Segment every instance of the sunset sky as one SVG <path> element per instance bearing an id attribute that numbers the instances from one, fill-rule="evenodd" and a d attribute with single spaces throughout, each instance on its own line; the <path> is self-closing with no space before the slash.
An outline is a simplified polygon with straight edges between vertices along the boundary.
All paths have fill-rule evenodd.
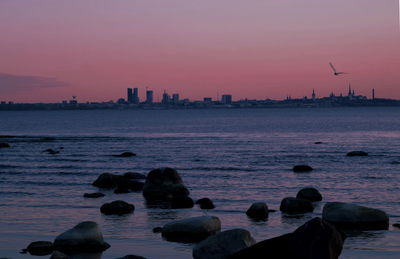
<path id="1" fill-rule="evenodd" d="M 0 100 L 23 102 L 56 102 L 69 99 L 76 94 L 79 101 L 106 101 L 125 97 L 126 87 L 138 87 L 142 100 L 146 86 L 154 90 L 156 100 L 165 88 L 169 94 L 179 92 L 181 97 L 199 100 L 206 96 L 216 98 L 217 92 L 221 94 L 230 93 L 234 99 L 282 99 L 289 95 L 299 97 L 311 94 L 314 87 L 318 97 L 327 95 L 332 91 L 337 94 L 347 93 L 347 87 L 350 82 L 358 93 L 371 97 L 371 89 L 375 88 L 377 97 L 400 98 L 400 48 L 399 9 L 397 0 L 338 0 L 332 1 L 318 0 L 114 0 L 0 0 Z M 338 70 L 350 73 L 336 78 L 329 67 L 328 62 L 333 62 Z"/>

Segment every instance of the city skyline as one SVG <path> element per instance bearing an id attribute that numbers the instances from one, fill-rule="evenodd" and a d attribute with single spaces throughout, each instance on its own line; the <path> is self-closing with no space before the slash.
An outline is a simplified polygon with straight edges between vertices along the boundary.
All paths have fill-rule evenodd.
<path id="1" fill-rule="evenodd" d="M 162 1 L 120 1 L 118 5 L 107 1 L 96 1 L 95 8 L 90 1 L 15 1 L 0 1 L 0 32 L 2 36 L 0 75 L 0 95 L 2 100 L 11 100 L 19 102 L 55 102 L 76 94 L 82 101 L 104 101 L 117 99 L 127 87 L 150 87 L 157 93 L 162 93 L 165 88 L 170 92 L 178 92 L 190 99 L 201 99 L 205 96 L 216 97 L 217 93 L 231 93 L 236 99 L 284 99 L 287 94 L 300 98 L 314 88 L 323 96 L 346 91 L 343 86 L 350 82 L 358 88 L 360 93 L 368 96 L 372 88 L 377 89 L 380 97 L 400 99 L 398 68 L 400 64 L 400 35 L 398 25 L 398 1 L 380 1 L 340 0 L 331 3 L 314 0 L 290 1 L 252 1 L 244 3 L 240 1 L 204 1 L 195 4 L 180 0 Z M 349 72 L 338 77 L 332 75 L 329 62 L 333 63 L 338 70 Z"/>

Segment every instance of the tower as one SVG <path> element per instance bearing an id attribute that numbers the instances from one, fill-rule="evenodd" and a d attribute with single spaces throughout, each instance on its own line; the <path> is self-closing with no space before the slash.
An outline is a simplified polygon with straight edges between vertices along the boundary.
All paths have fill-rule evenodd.
<path id="1" fill-rule="evenodd" d="M 132 102 L 136 104 L 140 104 L 139 103 L 138 88 L 134 88 L 133 91 L 133 97 Z"/>
<path id="2" fill-rule="evenodd" d="M 152 104 L 153 102 L 153 91 L 151 90 L 146 90 L 146 103 L 148 104 Z"/>
<path id="3" fill-rule="evenodd" d="M 127 88 L 127 99 L 128 103 L 133 103 L 133 97 L 132 88 Z"/>
<path id="4" fill-rule="evenodd" d="M 312 96 L 312 100 L 315 100 L 316 98 L 315 90 L 313 88 Z"/>
<path id="5" fill-rule="evenodd" d="M 373 87 L 372 92 L 372 100 L 375 100 L 375 90 Z"/>

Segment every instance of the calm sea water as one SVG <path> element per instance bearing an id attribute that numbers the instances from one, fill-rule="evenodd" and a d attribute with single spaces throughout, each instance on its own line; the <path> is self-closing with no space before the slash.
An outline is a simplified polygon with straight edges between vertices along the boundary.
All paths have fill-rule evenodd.
<path id="1" fill-rule="evenodd" d="M 20 249 L 37 240 L 53 240 L 55 236 L 82 221 L 93 220 L 100 224 L 106 241 L 112 245 L 101 258 L 113 258 L 129 254 L 136 254 L 151 258 L 191 258 L 192 245 L 164 241 L 159 234 L 153 234 L 151 229 L 173 220 L 202 215 L 216 215 L 222 220 L 222 229 L 245 228 L 259 241 L 292 231 L 313 217 L 320 216 L 324 203 L 328 201 L 350 202 L 382 209 L 390 215 L 390 224 L 400 223 L 400 108 L 332 108 L 328 109 L 256 109 L 176 110 L 46 111 L 0 112 L 0 135 L 10 135 L 15 137 L 0 138 L 0 142 L 8 142 L 13 148 L 0 150 L 0 257 L 27 258 L 32 256 L 19 254 Z M 123 173 L 130 171 L 146 173 L 155 168 L 167 166 L 177 169 L 190 190 L 192 199 L 211 197 L 218 208 L 205 212 L 198 208 L 177 210 L 146 208 L 141 193 L 117 194 L 107 191 L 103 199 L 83 199 L 83 193 L 98 191 L 90 185 L 102 172 Z M 359 233 L 347 239 L 341 258 L 400 258 L 400 230 L 390 227 L 389 231 L 368 231 Z M 288 196 L 295 196 L 299 188 L 313 186 L 319 189 L 324 199 L 312 213 L 299 218 L 286 217 L 279 212 L 272 213 L 266 222 L 256 222 L 248 219 L 244 212 L 254 201 L 265 201 L 271 209 L 279 209 L 280 200 Z M 102 203 L 121 199 L 136 205 L 135 213 L 127 216 L 102 216 L 99 210 Z M 291 171 L 292 166 L 302 163 L 310 164 L 317 170 L 306 174 L 296 174 Z M 363 150 L 370 153 L 369 157 L 345 157 L 346 151 Z M 111 156 L 126 151 L 138 153 L 135 158 L 118 158 Z M 60 154 L 52 155 L 41 152 L 47 148 L 60 149 Z M 314 145 L 315 141 L 323 141 L 322 145 Z"/>

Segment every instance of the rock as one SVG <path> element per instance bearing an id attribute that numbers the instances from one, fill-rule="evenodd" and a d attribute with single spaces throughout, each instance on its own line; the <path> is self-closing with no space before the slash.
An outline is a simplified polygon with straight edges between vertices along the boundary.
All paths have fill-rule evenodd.
<path id="1" fill-rule="evenodd" d="M 314 142 L 314 144 L 323 144 L 323 142 L 317 141 L 318 142 Z"/>
<path id="2" fill-rule="evenodd" d="M 368 153 L 363 151 L 353 151 L 348 153 L 347 152 L 346 156 L 351 156 L 349 157 L 358 156 L 368 156 Z"/>
<path id="3" fill-rule="evenodd" d="M 171 199 L 178 196 L 189 196 L 189 190 L 185 187 L 181 178 L 177 171 L 171 168 L 159 168 L 149 172 L 143 189 L 143 195 L 146 199 L 151 200 L 166 200 Z"/>
<path id="4" fill-rule="evenodd" d="M 27 248 L 23 250 L 23 254 L 24 253 L 28 252 L 29 254 L 37 256 L 41 256 L 48 255 L 52 253 L 54 249 L 53 243 L 48 241 L 37 241 L 29 244 Z"/>
<path id="5" fill-rule="evenodd" d="M 115 259 L 146 259 L 145 257 L 133 255 L 128 255 L 123 257 L 117 258 Z"/>
<path id="6" fill-rule="evenodd" d="M 392 225 L 393 227 L 400 228 L 400 224 L 398 223 L 396 223 Z"/>
<path id="7" fill-rule="evenodd" d="M 80 223 L 73 228 L 57 236 L 54 242 L 54 246 L 56 250 L 63 252 L 67 251 L 82 252 L 101 252 L 109 248 L 111 246 L 105 242 L 104 242 L 102 234 L 100 229 L 96 222 L 88 221 Z"/>
<path id="8" fill-rule="evenodd" d="M 146 175 L 140 173 L 134 172 L 128 172 L 124 174 L 123 177 L 131 180 L 137 180 L 146 179 Z"/>
<path id="9" fill-rule="evenodd" d="M 217 234 L 209 237 L 198 244 L 193 248 L 193 259 L 226 259 L 230 256 L 239 251 L 250 246 L 254 245 L 256 242 L 249 232 L 243 229 L 231 229 L 233 230 L 224 231 Z"/>
<path id="10" fill-rule="evenodd" d="M 96 193 L 86 193 L 82 196 L 84 197 L 87 198 L 98 198 L 106 196 L 104 194 L 99 192 L 94 192 Z"/>
<path id="11" fill-rule="evenodd" d="M 370 208 L 353 204 L 338 202 L 330 202 L 326 203 L 323 209 L 323 219 L 333 224 L 338 227 L 348 229 L 375 230 L 384 230 L 388 229 L 389 225 L 389 218 L 387 214 L 383 211 L 378 209 Z"/>
<path id="12" fill-rule="evenodd" d="M 194 202 L 190 197 L 184 196 L 176 196 L 178 197 L 173 197 L 170 203 L 171 204 L 171 208 L 174 209 L 192 208 L 193 208 L 194 204 Z"/>
<path id="13" fill-rule="evenodd" d="M 308 200 L 312 202 L 320 201 L 322 200 L 322 196 L 318 190 L 312 187 L 308 187 L 300 190 L 297 194 L 296 198 L 301 199 Z"/>
<path id="14" fill-rule="evenodd" d="M 126 189 L 129 191 L 136 191 L 134 192 L 142 191 L 144 186 L 144 183 L 139 181 L 131 180 L 127 178 L 120 176 L 114 176 L 116 177 L 117 187 L 119 189 Z"/>
<path id="15" fill-rule="evenodd" d="M 311 166 L 307 165 L 297 165 L 293 167 L 293 171 L 296 172 L 309 172 L 313 170 L 314 170 Z"/>
<path id="16" fill-rule="evenodd" d="M 280 206 L 280 210 L 285 213 L 292 214 L 301 214 L 311 212 L 315 209 L 314 208 L 311 202 L 307 200 L 300 199 L 291 197 L 287 197 L 282 200 Z"/>
<path id="17" fill-rule="evenodd" d="M 214 209 L 215 207 L 211 199 L 207 198 L 203 198 L 198 200 L 194 203 L 199 204 L 199 205 L 201 209 Z"/>
<path id="18" fill-rule="evenodd" d="M 246 211 L 247 216 L 254 219 L 264 219 L 268 218 L 268 213 L 269 213 L 267 204 L 264 202 L 255 202 L 257 203 L 253 203 L 250 208 Z"/>
<path id="19" fill-rule="evenodd" d="M 55 155 L 53 154 L 57 154 L 61 153 L 58 151 L 56 151 L 52 149 L 47 149 L 41 152 L 46 152 L 49 154 Z"/>
<path id="20" fill-rule="evenodd" d="M 108 215 L 120 215 L 132 213 L 134 211 L 135 207 L 134 205 L 120 200 L 118 200 L 110 203 L 106 203 L 101 206 L 100 210 L 103 214 Z"/>
<path id="21" fill-rule="evenodd" d="M 104 173 L 98 176 L 98 178 L 91 184 L 94 186 L 101 188 L 111 189 L 116 187 L 117 186 L 118 176 L 110 173 Z"/>
<path id="22" fill-rule="evenodd" d="M 51 259 L 68 259 L 71 258 L 67 255 L 59 251 L 54 251 L 50 258 Z"/>
<path id="23" fill-rule="evenodd" d="M 124 152 L 118 155 L 112 155 L 115 157 L 131 157 L 136 156 L 136 154 L 131 152 Z"/>
<path id="24" fill-rule="evenodd" d="M 154 232 L 152 233 L 161 233 L 163 228 L 161 227 L 156 227 L 155 228 L 154 227 L 152 231 Z"/>
<path id="25" fill-rule="evenodd" d="M 0 148 L 10 148 L 11 146 L 7 143 L 0 143 Z"/>
<path id="26" fill-rule="evenodd" d="M 292 259 L 294 258 L 299 259 L 336 259 L 340 256 L 343 246 L 344 241 L 346 237 L 336 230 L 334 226 L 319 218 L 314 218 L 297 229 L 292 233 L 287 234 L 263 241 L 242 250 L 229 257 L 232 259 L 260 259 L 269 258 Z"/>
<path id="27" fill-rule="evenodd" d="M 218 217 L 212 216 L 202 216 L 198 217 L 190 218 L 171 222 L 165 225 L 162 230 L 162 236 L 166 239 L 170 241 L 185 242 L 192 242 L 201 241 L 209 236 L 220 232 L 221 227 L 221 223 Z"/>

